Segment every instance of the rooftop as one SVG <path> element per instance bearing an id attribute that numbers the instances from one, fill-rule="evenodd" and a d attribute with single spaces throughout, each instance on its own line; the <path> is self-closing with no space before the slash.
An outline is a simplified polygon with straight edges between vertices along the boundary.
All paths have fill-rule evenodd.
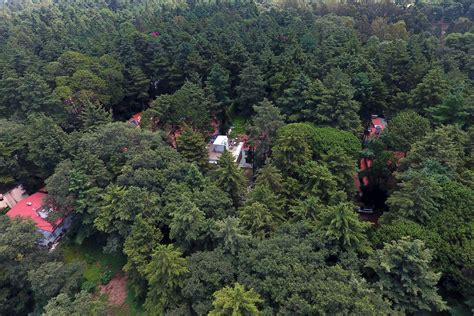
<path id="1" fill-rule="evenodd" d="M 32 219 L 36 224 L 39 229 L 44 231 L 53 232 L 56 226 L 62 222 L 61 218 L 58 219 L 54 225 L 46 220 L 51 210 L 45 203 L 45 199 L 47 196 L 47 194 L 41 192 L 37 192 L 32 195 L 25 198 L 17 203 L 7 214 L 11 218 L 17 217 L 28 218 Z"/>
<path id="2" fill-rule="evenodd" d="M 209 162 L 212 163 L 217 163 L 217 162 L 222 154 L 221 150 L 223 145 L 234 157 L 236 162 L 239 162 L 239 158 L 241 158 L 242 148 L 243 150 L 244 143 L 238 140 L 238 138 L 234 139 L 230 139 L 225 135 L 219 135 L 216 137 L 212 137 L 208 144 L 208 148 Z"/>

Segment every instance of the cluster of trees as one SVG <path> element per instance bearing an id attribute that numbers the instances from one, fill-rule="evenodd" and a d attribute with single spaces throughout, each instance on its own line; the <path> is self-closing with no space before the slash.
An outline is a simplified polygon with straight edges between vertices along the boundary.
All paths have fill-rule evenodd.
<path id="1" fill-rule="evenodd" d="M 31 192 L 45 185 L 58 216 L 74 213 L 74 226 L 68 237 L 77 244 L 93 237 L 105 253 L 124 253 L 128 259 L 124 267 L 135 301 L 151 314 L 338 314 L 407 314 L 451 310 L 472 309 L 474 178 L 473 8 L 468 1 L 448 1 L 440 5 L 420 4 L 405 8 L 389 4 L 359 5 L 306 5 L 296 2 L 273 5 L 257 3 L 222 3 L 218 5 L 177 2 L 165 6 L 159 1 L 6 2 L 0 15 L 0 188 L 21 184 Z M 52 254 L 35 246 L 36 233 L 33 224 L 0 216 L 0 314 L 43 313 L 47 315 L 74 313 L 107 314 L 107 307 L 96 296 L 81 290 L 82 266 L 62 261 L 60 248 Z M 216 166 L 207 164 L 206 136 L 216 121 L 225 133 L 237 117 L 244 121 L 250 144 L 255 148 L 253 176 L 247 177 L 229 152 L 224 152 Z M 355 210 L 358 195 L 354 180 L 359 158 L 371 158 L 372 166 L 363 174 L 369 178 L 369 190 L 379 190 L 388 196 L 385 212 L 376 226 L 360 220 Z M 390 126 L 361 153 L 360 135 L 370 114 L 384 114 Z M 140 130 L 120 121 L 138 111 L 143 111 Z M 180 130 L 175 149 L 167 143 L 166 132 Z"/>

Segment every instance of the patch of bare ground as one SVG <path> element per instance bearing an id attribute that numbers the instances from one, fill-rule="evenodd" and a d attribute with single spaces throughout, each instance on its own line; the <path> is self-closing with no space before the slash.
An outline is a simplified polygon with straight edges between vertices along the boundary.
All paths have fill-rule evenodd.
<path id="1" fill-rule="evenodd" d="M 122 273 L 118 273 L 113 277 L 107 285 L 101 285 L 99 289 L 100 289 L 100 294 L 106 295 L 108 297 L 107 301 L 109 305 L 116 307 L 121 307 L 125 304 L 127 296 L 127 276 Z"/>

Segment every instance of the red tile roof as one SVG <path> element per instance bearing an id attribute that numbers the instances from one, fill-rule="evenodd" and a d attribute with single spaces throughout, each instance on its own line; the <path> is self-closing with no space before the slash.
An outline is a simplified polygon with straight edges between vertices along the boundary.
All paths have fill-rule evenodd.
<path id="1" fill-rule="evenodd" d="M 48 194 L 38 192 L 20 201 L 14 206 L 11 209 L 6 215 L 12 218 L 19 216 L 19 217 L 32 219 L 36 224 L 39 229 L 44 231 L 53 232 L 56 226 L 62 222 L 62 218 L 59 218 L 54 225 L 49 222 L 45 219 L 40 216 L 37 211 L 42 210 L 45 204 L 44 200 Z"/>

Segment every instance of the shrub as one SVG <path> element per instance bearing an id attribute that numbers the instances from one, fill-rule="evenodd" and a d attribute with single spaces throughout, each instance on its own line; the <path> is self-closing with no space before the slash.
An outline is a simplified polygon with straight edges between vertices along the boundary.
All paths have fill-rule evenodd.
<path id="1" fill-rule="evenodd" d="M 109 283 L 112 278 L 112 275 L 113 277 L 112 271 L 108 270 L 108 271 L 103 272 L 101 276 L 101 284 L 105 285 Z"/>
<path id="2" fill-rule="evenodd" d="M 96 284 L 94 282 L 90 281 L 86 281 L 82 283 L 81 289 L 86 292 L 91 293 L 95 292 L 96 288 Z"/>

